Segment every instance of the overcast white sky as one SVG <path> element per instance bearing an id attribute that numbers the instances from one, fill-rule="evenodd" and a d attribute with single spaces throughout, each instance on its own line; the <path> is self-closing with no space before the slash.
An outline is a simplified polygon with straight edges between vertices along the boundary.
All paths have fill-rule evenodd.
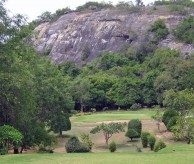
<path id="1" fill-rule="evenodd" d="M 77 6 L 82 5 L 89 1 L 95 1 L 102 2 L 102 0 L 7 0 L 6 4 L 6 8 L 13 14 L 17 14 L 18 13 L 26 16 L 30 19 L 28 20 L 33 20 L 35 19 L 45 11 L 55 12 L 58 8 L 59 9 L 67 7 L 70 7 L 71 9 L 75 9 Z M 114 3 L 112 4 L 116 4 L 119 1 L 131 1 L 129 0 L 104 0 L 105 2 L 109 2 L 110 1 Z M 154 1 L 155 0 L 143 0 L 144 4 L 147 4 Z M 132 0 L 134 1 L 136 0 Z"/>

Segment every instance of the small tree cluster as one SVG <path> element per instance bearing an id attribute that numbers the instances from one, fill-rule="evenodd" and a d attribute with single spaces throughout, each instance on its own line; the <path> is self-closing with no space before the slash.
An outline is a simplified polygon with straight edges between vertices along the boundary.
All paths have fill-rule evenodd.
<path id="1" fill-rule="evenodd" d="M 169 33 L 168 28 L 167 28 L 163 19 L 159 19 L 151 26 L 150 31 L 153 32 L 154 32 L 154 37 L 153 41 L 156 42 L 160 41 L 161 40 L 166 38 L 166 37 Z"/>

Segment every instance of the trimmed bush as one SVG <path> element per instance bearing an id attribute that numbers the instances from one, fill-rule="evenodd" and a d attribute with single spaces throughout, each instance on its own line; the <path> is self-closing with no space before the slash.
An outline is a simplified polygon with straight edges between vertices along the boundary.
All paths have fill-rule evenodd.
<path id="1" fill-rule="evenodd" d="M 148 132 L 142 132 L 141 135 L 142 146 L 145 148 L 147 147 L 148 143 L 148 136 L 151 134 Z"/>
<path id="2" fill-rule="evenodd" d="M 152 150 L 154 149 L 155 141 L 156 143 L 156 138 L 154 136 L 150 135 L 146 138 L 148 138 L 148 143 L 150 147 L 151 151 Z"/>
<path id="3" fill-rule="evenodd" d="M 141 104 L 137 103 L 134 104 L 129 108 L 134 111 L 141 109 Z"/>
<path id="4" fill-rule="evenodd" d="M 167 130 L 171 131 L 171 128 L 175 125 L 176 125 L 177 120 L 177 116 L 175 116 L 171 118 L 170 119 L 168 122 L 167 127 L 166 125 L 167 129 Z"/>
<path id="5" fill-rule="evenodd" d="M 76 136 L 72 136 L 74 137 L 71 137 L 68 141 L 65 146 L 67 153 L 72 153 L 85 152 L 89 152 L 90 150 L 89 148 L 79 141 L 79 140 Z"/>
<path id="6" fill-rule="evenodd" d="M 166 110 L 163 115 L 162 118 L 162 122 L 167 126 L 168 123 L 171 118 L 175 116 L 178 116 L 179 114 L 176 110 L 168 109 L 170 110 Z"/>
<path id="7" fill-rule="evenodd" d="M 128 124 L 128 129 L 133 129 L 137 132 L 137 136 L 132 137 L 134 138 L 139 138 L 141 134 L 142 128 L 142 124 L 140 120 L 136 119 L 133 119 L 129 121 Z"/>
<path id="8" fill-rule="evenodd" d="M 154 151 L 157 152 L 162 149 L 166 147 L 166 144 L 164 142 L 160 140 L 160 141 L 157 142 L 154 147 Z"/>
<path id="9" fill-rule="evenodd" d="M 116 145 L 117 144 L 113 141 L 109 144 L 109 148 L 110 152 L 115 152 L 117 148 Z"/>
<path id="10" fill-rule="evenodd" d="M 125 135 L 127 137 L 131 139 L 131 142 L 133 138 L 137 138 L 138 134 L 138 132 L 133 129 L 128 129 L 128 130 Z"/>

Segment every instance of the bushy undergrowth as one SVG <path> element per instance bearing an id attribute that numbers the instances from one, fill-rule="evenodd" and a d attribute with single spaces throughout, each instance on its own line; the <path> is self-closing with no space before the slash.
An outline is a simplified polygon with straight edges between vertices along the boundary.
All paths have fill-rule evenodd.
<path id="1" fill-rule="evenodd" d="M 110 152 L 115 152 L 117 148 L 116 144 L 113 140 L 109 145 L 109 148 Z"/>
<path id="2" fill-rule="evenodd" d="M 72 136 L 74 137 L 71 137 L 68 141 L 65 146 L 67 153 L 78 153 L 85 152 L 89 152 L 90 150 L 87 146 L 80 142 L 78 138 L 76 136 Z"/>
<path id="3" fill-rule="evenodd" d="M 166 144 L 164 142 L 160 140 L 160 141 L 157 142 L 154 147 L 154 151 L 157 152 L 162 149 L 166 147 Z"/>

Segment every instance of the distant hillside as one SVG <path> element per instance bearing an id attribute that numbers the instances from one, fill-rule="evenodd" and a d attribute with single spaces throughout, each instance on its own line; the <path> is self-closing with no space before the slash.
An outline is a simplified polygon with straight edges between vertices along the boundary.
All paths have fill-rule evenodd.
<path id="1" fill-rule="evenodd" d="M 75 11 L 65 12 L 59 19 L 54 22 L 46 22 L 41 24 L 35 28 L 34 43 L 37 50 L 42 53 L 49 56 L 54 62 L 59 64 L 70 60 L 75 62 L 79 65 L 82 65 L 83 61 L 87 63 L 98 56 L 104 51 L 113 51 L 118 52 L 125 47 L 129 47 L 134 50 L 138 50 L 142 48 L 142 44 L 148 43 L 153 40 L 155 33 L 149 30 L 152 24 L 159 19 L 163 19 L 168 29 L 169 33 L 165 38 L 161 38 L 156 42 L 157 47 L 167 47 L 181 51 L 184 54 L 190 54 L 194 52 L 194 47 L 190 44 L 186 44 L 175 39 L 175 38 L 172 34 L 172 30 L 176 28 L 184 19 L 190 15 L 193 15 L 192 10 L 186 10 L 185 14 L 180 8 L 174 10 L 167 5 L 163 5 L 159 6 L 141 7 L 121 8 L 117 7 L 99 10 L 97 9 L 90 9 L 82 11 Z"/>

